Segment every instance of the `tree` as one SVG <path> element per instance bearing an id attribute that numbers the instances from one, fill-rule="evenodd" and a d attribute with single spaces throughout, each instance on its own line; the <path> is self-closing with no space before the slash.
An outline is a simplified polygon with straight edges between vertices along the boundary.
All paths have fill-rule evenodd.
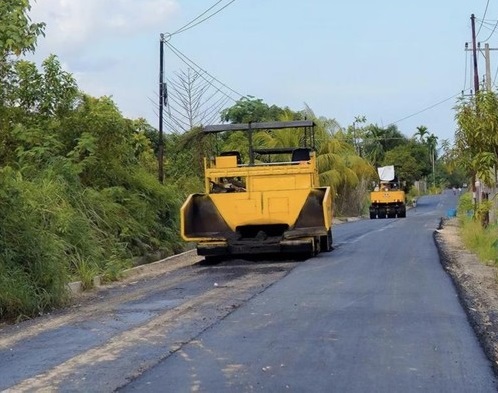
<path id="1" fill-rule="evenodd" d="M 270 106 L 259 99 L 252 96 L 248 96 L 240 99 L 231 107 L 226 109 L 221 112 L 221 120 L 233 123 L 263 122 L 266 121 L 277 121 L 283 117 L 290 115 L 292 115 L 293 120 L 303 119 L 299 112 L 294 112 L 287 108 L 281 108 L 275 105 Z"/>
<path id="2" fill-rule="evenodd" d="M 386 128 L 379 127 L 378 125 L 370 124 L 363 128 L 363 154 L 375 167 L 379 167 L 383 161 L 386 152 L 393 149 L 398 146 L 404 145 L 408 143 L 408 139 L 399 131 L 396 125 L 391 125 Z"/>
<path id="3" fill-rule="evenodd" d="M 365 128 L 365 133 L 363 149 L 364 155 L 372 164 L 375 167 L 379 167 L 385 153 L 384 144 L 383 146 L 382 140 L 385 139 L 386 134 L 386 130 L 375 125 L 370 125 Z"/>
<path id="4" fill-rule="evenodd" d="M 330 186 L 332 190 L 332 195 L 335 195 L 334 202 L 336 214 L 354 215 L 358 215 L 362 214 L 366 196 L 371 182 L 375 179 L 376 171 L 374 167 L 366 160 L 359 156 L 355 151 L 354 147 L 347 141 L 347 137 L 339 131 L 325 144 L 323 144 L 318 152 L 317 162 L 320 180 L 320 184 Z"/>
<path id="5" fill-rule="evenodd" d="M 16 64 L 16 60 L 11 57 L 20 55 L 25 53 L 34 51 L 38 36 L 43 34 L 45 23 L 31 23 L 28 13 L 31 8 L 29 0 L 4 0 L 0 2 L 0 103 L 0 118 L 4 117 L 2 113 L 6 102 L 10 100 L 9 93 L 9 87 L 13 77 L 15 77 L 14 65 Z"/>
<path id="6" fill-rule="evenodd" d="M 435 135 L 429 132 L 427 127 L 423 125 L 417 127 L 417 132 L 415 132 L 413 137 L 418 139 L 421 144 L 426 147 L 428 153 L 429 161 L 430 165 L 432 169 L 433 187 L 437 186 L 436 185 L 436 178 L 435 167 L 437 155 L 437 143 L 438 137 Z"/>
<path id="7" fill-rule="evenodd" d="M 34 63 L 23 60 L 17 62 L 15 66 L 16 76 L 12 81 L 10 88 L 13 90 L 11 96 L 13 99 L 10 105 L 17 105 L 29 113 L 38 113 L 45 116 L 50 116 L 55 115 L 62 116 L 72 109 L 78 96 L 78 89 L 74 77 L 69 73 L 63 70 L 59 60 L 55 55 L 51 55 L 42 62 L 42 74 L 38 71 Z"/>
<path id="8" fill-rule="evenodd" d="M 496 135 L 498 124 L 498 95 L 491 91 L 480 91 L 468 102 L 461 100 L 457 108 L 456 116 L 458 127 L 455 137 L 455 157 L 459 165 L 466 169 L 470 175 L 472 190 L 477 191 L 476 186 L 477 180 L 488 186 L 494 186 L 496 181 L 496 169 L 498 162 L 498 139 Z M 481 223 L 485 228 L 489 222 L 489 203 L 486 203 L 481 211 Z M 478 213 L 481 199 L 488 200 L 488 194 L 481 191 L 476 193 L 474 213 Z"/>
<path id="9" fill-rule="evenodd" d="M 190 130 L 203 124 L 210 124 L 219 117 L 221 110 L 231 98 L 221 90 L 213 86 L 213 78 L 208 79 L 205 75 L 188 68 L 187 71 L 183 71 L 177 72 L 174 79 L 168 79 L 169 88 L 167 92 L 167 109 L 169 116 L 164 120 L 171 131 L 178 132 L 185 132 Z"/>
<path id="10" fill-rule="evenodd" d="M 487 91 L 482 91 L 469 101 L 460 101 L 456 108 L 457 110 L 456 116 L 458 128 L 455 137 L 455 158 L 459 164 L 465 168 L 473 177 L 472 184 L 475 180 L 475 176 L 488 185 L 492 185 L 494 175 L 492 169 L 498 164 L 498 140 L 496 132 L 498 128 L 498 97 L 495 92 Z"/>
<path id="11" fill-rule="evenodd" d="M 437 186 L 436 185 L 435 176 L 435 168 L 436 152 L 438 136 L 431 134 L 427 137 L 426 141 L 429 151 L 430 159 L 432 167 L 433 183 L 433 187 Z"/>
<path id="12" fill-rule="evenodd" d="M 429 133 L 427 127 L 423 125 L 417 127 L 417 132 L 415 132 L 414 136 L 415 138 L 418 137 L 420 142 L 425 144 L 426 136 Z"/>
<path id="13" fill-rule="evenodd" d="M 318 151 L 321 149 L 322 145 L 327 143 L 336 133 L 341 132 L 341 127 L 337 120 L 333 118 L 328 118 L 321 116 L 320 117 L 316 116 L 313 110 L 305 103 L 304 105 L 304 109 L 300 112 L 301 116 L 296 113 L 292 118 L 292 120 L 298 120 L 305 119 L 312 120 L 316 124 L 315 129 L 315 146 Z"/>
<path id="14" fill-rule="evenodd" d="M 19 55 L 30 51 L 34 51 L 38 36 L 44 34 L 45 23 L 32 23 L 28 13 L 31 8 L 29 0 L 2 0 L 0 3 L 0 26 L 3 26 L 0 30 L 0 57 L 4 61 L 6 56 L 12 54 Z"/>
<path id="15" fill-rule="evenodd" d="M 422 148 L 422 154 L 424 158 L 423 162 L 419 159 L 420 151 L 415 143 L 399 146 L 387 152 L 386 153 L 382 165 L 394 165 L 396 174 L 399 180 L 405 184 L 403 188 L 408 191 L 412 185 L 424 175 L 424 168 L 427 172 L 426 156 L 426 152 L 424 148 Z"/>

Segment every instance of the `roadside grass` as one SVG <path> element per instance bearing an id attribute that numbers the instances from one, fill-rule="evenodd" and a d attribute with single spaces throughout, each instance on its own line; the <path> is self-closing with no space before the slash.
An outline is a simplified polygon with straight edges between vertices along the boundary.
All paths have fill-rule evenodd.
<path id="1" fill-rule="evenodd" d="M 486 264 L 498 265 L 498 229 L 495 225 L 484 228 L 479 221 L 474 219 L 471 217 L 464 217 L 460 219 L 461 225 L 460 231 L 462 239 L 467 248 L 473 252 L 479 257 L 480 261 Z"/>
<path id="2" fill-rule="evenodd" d="M 421 194 L 419 190 L 416 187 L 412 186 L 406 196 L 406 200 L 407 204 L 412 205 L 413 205 L 413 202 L 417 200 L 420 196 Z"/>
<path id="3" fill-rule="evenodd" d="M 460 235 L 466 247 L 471 251 L 476 254 L 481 262 L 490 265 L 498 265 L 498 225 L 490 225 L 485 228 L 481 223 L 480 219 L 474 217 L 473 212 L 473 205 L 471 193 L 466 193 L 460 197 L 458 208 L 458 215 L 460 222 Z"/>
<path id="4" fill-rule="evenodd" d="M 0 321 L 16 321 L 41 315 L 53 309 L 67 305 L 71 299 L 67 284 L 72 281 L 82 281 L 84 290 L 93 287 L 93 278 L 99 275 L 104 282 L 118 279 L 124 270 L 132 266 L 134 259 L 150 254 L 163 253 L 171 255 L 181 249 L 182 244 L 179 234 L 179 222 L 178 215 L 181 191 L 173 186 L 158 184 L 156 178 L 138 170 L 134 172 L 130 169 L 120 177 L 118 182 L 125 185 L 98 188 L 82 185 L 77 175 L 65 173 L 61 168 L 54 166 L 37 172 L 31 176 L 10 167 L 0 168 L 0 220 L 2 224 L 0 235 Z"/>

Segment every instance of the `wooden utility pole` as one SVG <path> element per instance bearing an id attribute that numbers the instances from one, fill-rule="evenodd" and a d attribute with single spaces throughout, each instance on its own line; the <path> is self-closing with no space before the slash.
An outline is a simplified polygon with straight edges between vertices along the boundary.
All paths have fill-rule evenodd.
<path id="1" fill-rule="evenodd" d="M 159 134 L 158 159 L 158 180 L 163 184 L 164 178 L 164 153 L 163 130 L 163 110 L 165 94 L 164 83 L 164 34 L 160 33 L 160 45 L 159 84 L 159 128 L 158 126 Z"/>
<path id="2" fill-rule="evenodd" d="M 474 79 L 474 86 L 476 96 L 479 89 L 478 66 L 477 57 L 477 45 L 476 41 L 475 24 L 475 15 L 473 14 L 471 15 L 472 37 L 472 47 L 473 57 Z"/>
<path id="3" fill-rule="evenodd" d="M 473 64 L 474 76 L 475 101 L 477 111 L 477 95 L 479 90 L 479 86 L 477 58 L 477 48 L 475 28 L 475 15 L 471 14 L 472 41 Z M 480 184 L 476 176 L 476 173 L 473 173 L 472 180 L 472 187 L 474 203 L 474 218 L 477 213 L 477 209 L 480 201 L 479 188 L 478 184 Z"/>

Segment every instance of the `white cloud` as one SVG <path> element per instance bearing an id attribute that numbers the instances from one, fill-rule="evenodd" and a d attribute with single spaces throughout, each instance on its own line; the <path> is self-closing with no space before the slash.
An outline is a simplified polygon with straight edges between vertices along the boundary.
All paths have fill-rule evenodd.
<path id="1" fill-rule="evenodd" d="M 127 117 L 146 117 L 154 105 L 146 98 L 157 90 L 157 44 L 160 33 L 165 31 L 180 10 L 179 0 L 34 0 L 30 14 L 32 22 L 46 22 L 45 37 L 39 36 L 35 54 L 27 56 L 40 65 L 42 60 L 52 53 L 57 55 L 65 70 L 73 74 L 81 90 L 94 96 L 110 95 Z"/>
<path id="2" fill-rule="evenodd" d="M 44 46 L 48 45 L 53 53 L 71 52 L 87 45 L 91 45 L 92 41 L 100 38 L 135 34 L 143 32 L 158 32 L 164 30 L 168 20 L 179 8 L 177 0 L 38 0 L 32 4 L 30 16 L 36 22 L 42 21 L 47 23 L 46 32 L 46 38 L 40 38 L 40 45 L 45 40 Z"/>

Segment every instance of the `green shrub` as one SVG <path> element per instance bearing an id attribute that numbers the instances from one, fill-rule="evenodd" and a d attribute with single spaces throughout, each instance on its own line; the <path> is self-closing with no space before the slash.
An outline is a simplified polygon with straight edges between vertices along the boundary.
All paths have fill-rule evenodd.
<path id="1" fill-rule="evenodd" d="M 471 217 L 473 214 L 474 208 L 474 204 L 472 196 L 472 194 L 468 192 L 460 196 L 459 201 L 458 199 L 457 213 L 459 217 L 465 217 L 470 215 Z"/>
<path id="2" fill-rule="evenodd" d="M 0 170 L 0 220 L 2 224 L 0 235 L 0 317 L 15 317 L 22 314 L 30 316 L 41 313 L 54 306 L 64 304 L 67 299 L 66 284 L 69 276 L 66 261 L 64 240 L 56 235 L 51 229 L 54 222 L 53 216 L 59 208 L 63 208 L 63 201 L 58 194 L 58 182 L 32 182 L 23 180 L 19 173 L 7 167 Z"/>
<path id="3" fill-rule="evenodd" d="M 489 201 L 481 203 L 477 211 L 477 217 L 474 217 L 474 202 L 471 193 L 465 193 L 460 197 L 457 210 L 461 225 L 460 231 L 464 244 L 473 252 L 477 255 L 482 262 L 487 263 L 498 263 L 498 227 L 495 225 L 491 225 L 485 228 L 483 226 L 480 217 L 484 212 L 489 211 L 490 207 Z"/>
<path id="4" fill-rule="evenodd" d="M 418 189 L 414 186 L 412 186 L 409 191 L 406 197 L 407 201 L 408 204 L 412 204 L 413 202 L 417 200 L 420 195 L 420 193 Z"/>

